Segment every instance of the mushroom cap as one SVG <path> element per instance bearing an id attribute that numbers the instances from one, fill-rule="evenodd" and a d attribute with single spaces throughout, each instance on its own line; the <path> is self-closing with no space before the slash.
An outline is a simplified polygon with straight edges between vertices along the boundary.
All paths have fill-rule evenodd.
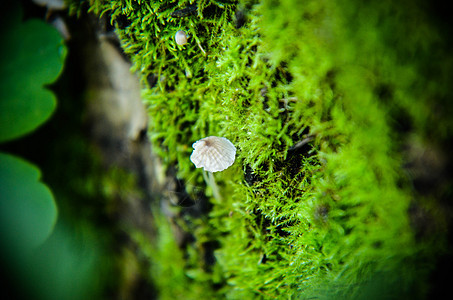
<path id="1" fill-rule="evenodd" d="M 175 40 L 178 45 L 185 45 L 187 42 L 187 36 L 185 32 L 181 30 L 180 30 L 176 32 L 175 36 Z"/>
<path id="2" fill-rule="evenodd" d="M 191 156 L 190 155 L 190 160 L 195 164 L 196 168 L 202 168 L 206 171 L 213 172 L 223 171 L 229 167 L 233 164 L 235 160 L 236 148 L 229 140 L 223 137 L 210 136 L 200 140 L 196 142 L 192 145 L 194 149 Z"/>

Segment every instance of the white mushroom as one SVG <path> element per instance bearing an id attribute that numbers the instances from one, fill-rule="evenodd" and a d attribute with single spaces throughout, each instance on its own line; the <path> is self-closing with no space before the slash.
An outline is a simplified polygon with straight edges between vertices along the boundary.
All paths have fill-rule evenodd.
<path id="1" fill-rule="evenodd" d="M 195 164 L 196 168 L 202 168 L 206 171 L 211 172 L 216 172 L 225 170 L 233 164 L 235 160 L 236 148 L 229 140 L 223 137 L 209 136 L 198 141 L 193 144 L 194 149 L 192 154 L 189 159 Z"/>
<path id="2" fill-rule="evenodd" d="M 185 32 L 181 30 L 180 30 L 176 32 L 175 36 L 175 40 L 177 44 L 181 46 L 186 44 L 187 42 L 187 36 Z"/>

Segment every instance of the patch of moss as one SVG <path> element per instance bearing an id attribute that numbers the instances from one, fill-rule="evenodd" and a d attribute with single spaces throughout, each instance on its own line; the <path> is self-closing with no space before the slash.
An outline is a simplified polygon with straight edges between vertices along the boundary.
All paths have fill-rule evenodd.
<path id="1" fill-rule="evenodd" d="M 158 237 L 157 241 L 151 241 L 139 231 L 135 231 L 132 235 L 133 240 L 137 243 L 141 251 L 150 262 L 149 275 L 156 287 L 159 299 L 212 299 L 216 298 L 215 286 L 218 285 L 222 278 L 218 266 L 210 272 L 201 267 L 200 253 L 197 253 L 196 248 L 188 248 L 186 252 L 179 248 L 173 237 L 172 224 L 162 215 L 156 213 L 156 225 Z M 200 241 L 196 244 L 200 245 Z"/>
<path id="2" fill-rule="evenodd" d="M 415 135 L 424 141 L 443 145 L 452 135 L 452 124 L 448 116 L 451 106 L 446 104 L 451 97 L 447 82 L 452 69 L 441 36 L 417 3 L 378 1 L 365 4 L 352 1 L 244 1 L 240 3 L 225 1 L 92 1 L 89 10 L 110 18 L 120 36 L 122 47 L 132 60 L 133 70 L 141 73 L 144 100 L 148 107 L 151 121 L 149 133 L 155 149 L 167 166 L 176 167 L 178 177 L 195 186 L 204 185 L 201 173 L 189 160 L 192 142 L 209 135 L 226 136 L 238 147 L 237 161 L 231 169 L 216 175 L 223 201 L 212 200 L 213 207 L 209 215 L 191 222 L 196 240 L 219 243 L 214 271 L 203 268 L 196 242 L 183 251 L 197 257 L 192 265 L 179 268 L 186 257 L 178 252 L 170 257 L 163 255 L 167 251 L 158 247 L 154 268 L 151 275 L 162 290 L 182 293 L 181 286 L 193 291 L 205 289 L 207 281 L 212 284 L 208 294 L 236 299 L 251 298 L 365 297 L 376 290 L 370 283 L 376 280 L 383 286 L 395 288 L 395 295 L 422 297 L 427 293 L 426 275 L 443 240 L 415 240 L 409 212 L 410 204 L 425 199 L 436 202 L 436 196 L 419 197 L 405 168 L 407 136 Z M 177 46 L 173 38 L 177 30 L 185 30 L 190 36 L 187 46 Z M 169 239 L 170 231 L 162 229 L 158 238 L 166 248 L 176 249 Z M 194 280 L 191 274 L 216 275 L 223 279 Z M 179 18 L 180 11 L 190 6 L 191 13 Z M 432 64 L 433 56 L 444 65 Z"/>

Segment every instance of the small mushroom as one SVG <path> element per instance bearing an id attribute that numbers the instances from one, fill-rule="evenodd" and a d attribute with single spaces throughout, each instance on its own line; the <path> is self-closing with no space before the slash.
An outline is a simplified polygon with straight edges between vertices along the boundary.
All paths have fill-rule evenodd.
<path id="1" fill-rule="evenodd" d="M 187 42 L 187 36 L 185 32 L 181 30 L 180 30 L 176 32 L 175 36 L 175 40 L 178 45 L 182 46 L 186 44 Z"/>
<path id="2" fill-rule="evenodd" d="M 195 164 L 196 168 L 202 168 L 206 171 L 211 172 L 216 172 L 225 170 L 233 164 L 235 160 L 236 148 L 229 140 L 223 137 L 209 136 L 198 141 L 193 144 L 194 149 L 191 156 L 190 155 L 190 160 Z"/>

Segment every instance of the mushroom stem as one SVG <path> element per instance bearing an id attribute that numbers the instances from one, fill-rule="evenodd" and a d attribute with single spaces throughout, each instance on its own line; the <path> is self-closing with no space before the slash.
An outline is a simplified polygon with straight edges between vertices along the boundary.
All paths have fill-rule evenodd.
<path id="1" fill-rule="evenodd" d="M 212 190 L 214 198 L 218 200 L 219 201 L 223 200 L 222 199 L 220 195 L 218 187 L 215 181 L 215 179 L 213 173 L 208 171 L 203 171 L 203 175 L 204 179 L 208 186 L 210 186 Z M 206 174 L 207 172 L 207 176 Z"/>
<path id="2" fill-rule="evenodd" d="M 197 41 L 197 44 L 199 48 L 200 48 L 204 55 L 205 56 L 206 56 L 206 52 L 205 51 L 202 47 L 199 41 Z"/>

